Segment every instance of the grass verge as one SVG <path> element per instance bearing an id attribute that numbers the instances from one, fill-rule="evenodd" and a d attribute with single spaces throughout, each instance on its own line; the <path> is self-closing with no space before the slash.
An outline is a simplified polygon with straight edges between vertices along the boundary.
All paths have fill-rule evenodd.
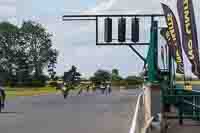
<path id="1" fill-rule="evenodd" d="M 55 88 L 46 86 L 47 87 L 33 88 L 14 88 L 6 87 L 6 94 L 8 98 L 10 97 L 25 96 L 33 96 L 38 95 L 51 94 L 55 94 L 57 92 Z"/>

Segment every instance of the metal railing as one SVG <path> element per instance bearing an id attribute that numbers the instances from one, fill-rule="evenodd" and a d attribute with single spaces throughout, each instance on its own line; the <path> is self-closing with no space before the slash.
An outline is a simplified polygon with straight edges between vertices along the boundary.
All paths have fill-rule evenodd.
<path id="1" fill-rule="evenodd" d="M 187 119 L 200 120 L 200 92 L 198 91 L 193 91 L 195 90 L 190 91 L 178 89 L 177 89 L 172 92 L 172 93 L 165 96 L 165 99 L 167 99 L 167 103 L 175 106 L 178 112 L 177 116 L 169 116 L 166 118 L 171 119 L 179 119 L 179 123 L 182 124 L 183 124 L 184 121 L 182 120 Z"/>
<path id="2" fill-rule="evenodd" d="M 132 123 L 129 133 L 142 133 L 142 131 L 144 127 L 144 121 L 145 123 L 144 118 L 145 120 L 144 116 L 145 112 L 144 114 L 144 98 L 143 100 L 144 93 L 141 93 L 138 97 L 138 98 L 135 110 L 134 116 L 132 120 Z"/>

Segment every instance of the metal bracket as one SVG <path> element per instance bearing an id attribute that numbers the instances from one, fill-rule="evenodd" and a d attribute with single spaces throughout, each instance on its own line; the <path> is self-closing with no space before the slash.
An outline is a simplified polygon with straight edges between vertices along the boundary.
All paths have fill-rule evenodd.
<path id="1" fill-rule="evenodd" d="M 136 53 L 136 55 L 140 57 L 140 60 L 141 58 L 144 62 L 144 65 L 146 63 L 146 59 L 136 50 L 133 46 L 129 45 L 129 46 L 132 50 L 132 51 Z"/>

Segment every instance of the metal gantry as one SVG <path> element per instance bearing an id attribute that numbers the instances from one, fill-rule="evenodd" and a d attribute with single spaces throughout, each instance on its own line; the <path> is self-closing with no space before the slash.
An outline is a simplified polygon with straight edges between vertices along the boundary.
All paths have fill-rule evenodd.
<path id="1" fill-rule="evenodd" d="M 158 70 L 157 62 L 158 44 L 158 32 L 157 34 L 158 27 L 158 23 L 156 22 L 156 18 L 159 18 L 164 17 L 163 14 L 97 14 L 95 15 L 65 15 L 62 17 L 63 21 L 95 21 L 96 26 L 95 30 L 96 34 L 96 45 L 111 46 L 128 46 L 144 63 L 145 64 L 149 64 L 147 65 L 148 67 L 149 81 L 153 82 L 157 82 Z M 101 42 L 99 38 L 99 20 L 103 18 L 108 18 L 108 20 L 114 19 L 116 18 L 123 19 L 130 18 L 135 22 L 131 25 L 136 27 L 131 30 L 137 31 L 131 36 L 138 34 L 139 34 L 139 22 L 140 19 L 148 19 L 148 24 L 150 24 L 149 31 L 150 40 L 146 40 L 145 42 L 140 42 L 138 37 L 135 39 L 132 38 L 127 41 L 126 37 L 124 41 L 124 39 L 120 39 L 119 29 L 121 28 L 123 31 L 123 25 L 119 26 L 120 22 L 119 20 L 118 29 L 118 39 L 117 39 L 112 38 L 112 35 L 111 36 L 112 39 L 108 39 L 110 40 L 108 41 Z M 149 48 L 148 57 L 146 58 L 139 53 L 139 52 L 133 47 L 137 45 L 138 46 L 147 46 L 148 44 Z M 126 28 L 126 21 L 124 22 L 125 28 Z M 121 35 L 126 34 L 126 30 Z M 138 26 L 134 26 L 136 25 L 134 24 L 138 24 Z M 146 25 L 143 26 L 146 27 Z M 115 41 L 118 40 L 118 42 Z"/>
<path id="2" fill-rule="evenodd" d="M 63 21 L 95 21 L 96 26 L 95 30 L 96 34 L 96 45 L 111 46 L 128 46 L 144 63 L 146 70 L 147 77 L 146 82 L 149 83 L 159 85 L 162 93 L 161 96 L 163 108 L 163 113 L 167 112 L 166 107 L 173 105 L 177 107 L 179 111 L 179 113 L 175 118 L 180 120 L 181 124 L 184 118 L 191 118 L 200 119 L 200 101 L 199 103 L 200 97 L 199 93 L 195 92 L 189 92 L 184 90 L 184 88 L 180 89 L 176 86 L 175 81 L 175 72 L 173 67 L 173 60 L 168 49 L 168 54 L 165 56 L 168 56 L 168 60 L 167 69 L 161 70 L 158 65 L 158 49 L 159 45 L 158 44 L 159 36 L 158 31 L 163 25 L 159 26 L 159 21 L 165 16 L 162 14 L 99 14 L 95 15 L 63 15 Z M 141 42 L 138 38 L 134 39 L 130 39 L 126 40 L 123 35 L 126 30 L 122 27 L 126 27 L 124 24 L 118 25 L 118 31 L 122 28 L 122 39 L 119 39 L 121 35 L 118 34 L 118 39 L 112 38 L 112 36 L 107 33 L 107 37 L 103 37 L 108 41 L 101 42 L 99 38 L 99 22 L 101 18 L 108 19 L 106 32 L 112 31 L 112 27 L 108 27 L 113 25 L 112 24 L 111 18 L 131 18 L 135 20 L 140 21 L 140 19 L 144 19 L 148 18 L 149 20 L 145 25 L 143 22 L 143 28 L 149 27 L 149 33 L 144 32 L 141 34 L 149 36 L 149 41 L 147 38 L 145 41 Z M 133 46 L 142 46 L 149 45 L 148 53 L 146 58 L 139 53 Z M 189 114 L 193 116 L 187 116 L 184 110 L 190 108 Z M 118 23 L 125 23 L 125 21 L 121 19 Z M 136 27 L 136 32 L 139 32 L 139 27 Z M 164 116 L 165 119 L 169 119 L 169 116 Z M 135 23 L 140 23 L 135 21 L 132 25 L 133 27 Z M 146 26 L 150 24 L 150 27 Z M 138 34 L 140 33 L 135 33 Z"/>

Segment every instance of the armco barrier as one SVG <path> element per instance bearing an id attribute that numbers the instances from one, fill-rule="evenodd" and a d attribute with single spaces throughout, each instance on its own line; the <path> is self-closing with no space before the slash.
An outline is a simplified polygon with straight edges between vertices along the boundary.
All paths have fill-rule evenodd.
<path id="1" fill-rule="evenodd" d="M 148 101 L 149 95 L 148 91 L 144 91 L 140 94 L 139 95 L 137 101 L 136 108 L 135 106 L 135 111 L 132 121 L 132 123 L 129 133 L 149 133 L 150 131 L 151 123 L 153 119 L 154 118 L 149 116 L 149 112 L 148 112 L 150 105 L 149 107 L 149 102 L 151 101 Z"/>
<path id="2" fill-rule="evenodd" d="M 132 123 L 129 133 L 142 133 L 142 131 L 145 125 L 143 124 L 145 124 L 144 119 L 145 121 L 144 114 L 145 114 L 144 111 L 144 104 L 143 93 L 141 93 L 138 97 L 138 98 L 135 110 L 134 116 L 132 120 Z"/>

